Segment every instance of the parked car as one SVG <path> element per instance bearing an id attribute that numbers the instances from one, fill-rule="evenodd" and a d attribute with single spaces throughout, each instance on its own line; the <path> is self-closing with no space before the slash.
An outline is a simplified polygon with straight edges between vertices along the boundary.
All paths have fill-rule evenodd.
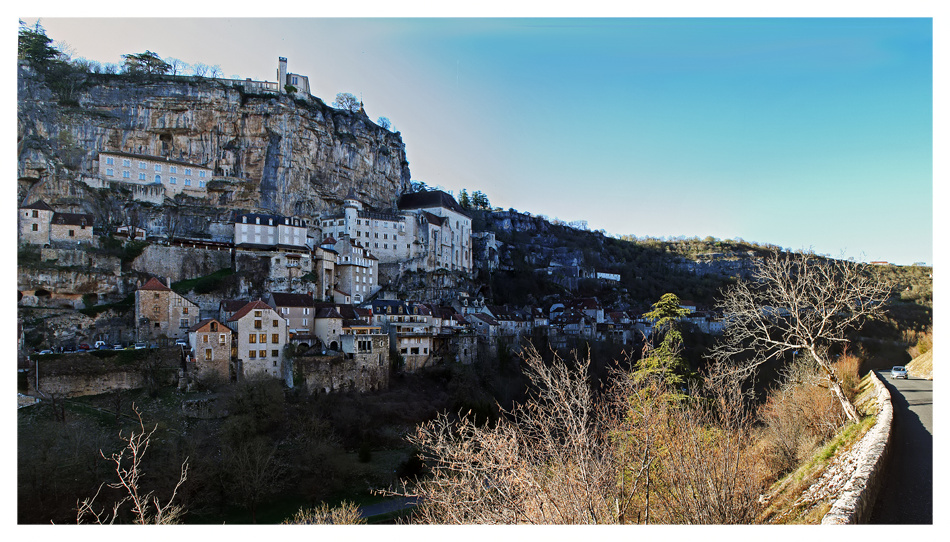
<path id="1" fill-rule="evenodd" d="M 38 352 L 38 355 L 42 355 L 53 354 L 53 351 L 49 349 L 45 349 Z"/>
<path id="2" fill-rule="evenodd" d="M 125 348 L 120 344 L 115 344 L 112 346 L 112 350 L 122 350 Z"/>
<path id="3" fill-rule="evenodd" d="M 81 343 L 78 345 L 78 349 L 81 350 L 90 350 L 91 348 L 89 344 L 87 343 Z"/>
<path id="4" fill-rule="evenodd" d="M 147 348 L 147 344 L 143 342 L 139 342 L 141 343 L 135 343 L 134 348 L 135 349 L 145 349 Z"/>
<path id="5" fill-rule="evenodd" d="M 894 366 L 891 370 L 891 377 L 896 379 L 897 378 L 902 378 L 907 379 L 908 377 L 906 367 L 902 366 Z"/>
<path id="6" fill-rule="evenodd" d="M 180 338 L 175 341 L 175 345 L 178 346 L 188 346 L 188 341 Z"/>
<path id="7" fill-rule="evenodd" d="M 96 341 L 94 344 L 94 348 L 98 350 L 104 349 L 108 348 L 104 341 L 99 340 L 101 341 Z"/>

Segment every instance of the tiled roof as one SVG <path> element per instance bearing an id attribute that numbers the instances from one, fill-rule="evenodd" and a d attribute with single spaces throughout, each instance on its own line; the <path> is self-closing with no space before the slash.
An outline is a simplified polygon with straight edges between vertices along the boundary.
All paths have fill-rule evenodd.
<path id="1" fill-rule="evenodd" d="M 246 304 L 246 305 L 232 315 L 227 321 L 230 322 L 239 320 L 253 310 L 265 310 L 267 309 L 274 310 L 274 308 L 268 305 L 261 300 L 257 300 Z"/>
<path id="2" fill-rule="evenodd" d="M 320 319 L 343 319 L 343 317 L 336 309 L 332 308 L 322 308 L 316 313 L 315 318 Z"/>
<path id="3" fill-rule="evenodd" d="M 214 318 L 208 318 L 200 321 L 189 328 L 188 332 L 194 332 L 198 331 L 203 327 L 213 322 L 217 322 L 221 327 L 220 332 L 226 330 L 229 332 L 233 331 L 229 327 Z"/>
<path id="4" fill-rule="evenodd" d="M 170 291 L 171 289 L 156 278 L 152 276 L 145 284 L 138 289 L 141 290 L 147 290 L 166 291 Z"/>
<path id="5" fill-rule="evenodd" d="M 457 202 L 452 196 L 440 190 L 427 191 L 404 194 L 400 197 L 398 204 L 399 209 L 415 209 L 441 207 L 452 210 L 467 217 L 471 217 Z"/>
<path id="6" fill-rule="evenodd" d="M 246 299 L 226 299 L 219 302 L 219 307 L 226 312 L 235 312 L 240 309 L 250 301 Z"/>
<path id="7" fill-rule="evenodd" d="M 50 211 L 54 211 L 51 207 L 42 200 L 37 200 L 37 201 L 28 205 L 21 207 L 23 209 L 32 209 Z"/>
<path id="8" fill-rule="evenodd" d="M 58 212 L 53 214 L 52 222 L 53 224 L 62 225 L 92 225 L 93 221 L 92 215 L 81 213 L 60 213 Z"/>
<path id="9" fill-rule="evenodd" d="M 313 298 L 309 295 L 305 294 L 285 293 L 273 292 L 270 295 L 277 307 L 313 307 Z"/>

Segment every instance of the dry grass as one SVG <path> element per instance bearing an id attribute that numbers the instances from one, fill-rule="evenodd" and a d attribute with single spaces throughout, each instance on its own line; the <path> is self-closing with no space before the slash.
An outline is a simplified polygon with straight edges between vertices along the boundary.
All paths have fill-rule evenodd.
<path id="1" fill-rule="evenodd" d="M 855 403 L 860 413 L 864 416 L 859 423 L 847 425 L 821 447 L 815 449 L 796 469 L 774 484 L 762 499 L 767 504 L 757 519 L 757 523 L 780 524 L 819 524 L 837 497 L 837 491 L 833 484 L 834 475 L 840 473 L 839 461 L 866 433 L 876 422 L 877 403 L 872 400 L 876 392 L 870 377 L 866 376 L 853 388 L 856 395 Z"/>

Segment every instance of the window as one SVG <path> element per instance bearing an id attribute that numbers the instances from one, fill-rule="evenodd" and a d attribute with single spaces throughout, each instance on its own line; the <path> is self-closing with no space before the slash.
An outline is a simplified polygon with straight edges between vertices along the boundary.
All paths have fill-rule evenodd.
<path id="1" fill-rule="evenodd" d="M 74 237 L 75 235 L 75 234 L 74 230 L 70 229 L 69 231 L 68 229 L 68 236 L 70 237 Z"/>
<path id="2" fill-rule="evenodd" d="M 187 186 L 191 186 L 191 180 L 186 178 L 184 182 L 184 185 Z"/>
<path id="3" fill-rule="evenodd" d="M 190 322 L 189 318 L 183 318 L 181 319 L 180 320 L 180 328 L 188 328 L 190 324 Z"/>
<path id="4" fill-rule="evenodd" d="M 106 164 L 109 165 L 114 165 L 114 158 L 112 157 L 107 157 L 106 160 Z"/>
<path id="5" fill-rule="evenodd" d="M 273 320 L 273 324 L 272 327 L 278 327 L 278 320 L 274 319 L 276 320 Z"/>
<path id="6" fill-rule="evenodd" d="M 32 231 L 38 231 L 38 224 L 32 224 Z"/>
<path id="7" fill-rule="evenodd" d="M 170 177 L 170 181 L 169 179 L 170 184 L 177 184 L 177 178 L 175 177 Z"/>
<path id="8" fill-rule="evenodd" d="M 249 358 L 252 359 L 256 359 L 256 351 L 254 350 L 250 350 L 249 353 Z"/>
<path id="9" fill-rule="evenodd" d="M 185 168 L 185 173 L 183 173 L 187 176 L 191 176 L 192 174 L 192 170 L 189 168 Z"/>
<path id="10" fill-rule="evenodd" d="M 205 182 L 203 181 L 199 181 L 199 186 L 200 188 L 204 188 L 205 186 Z"/>
<path id="11" fill-rule="evenodd" d="M 257 335 L 252 333 L 253 334 L 249 334 L 248 339 L 248 343 L 251 344 L 256 344 L 257 340 Z"/>
<path id="12" fill-rule="evenodd" d="M 279 357 L 279 351 L 277 350 L 272 350 L 271 353 L 272 357 Z M 276 367 L 276 360 L 275 362 L 274 361 Z"/>
<path id="13" fill-rule="evenodd" d="M 254 323 L 254 328 L 257 329 L 262 329 L 262 321 L 260 320 L 255 320 Z"/>
<path id="14" fill-rule="evenodd" d="M 114 170 L 111 168 L 107 168 L 106 171 L 106 175 L 109 176 L 114 176 Z"/>
<path id="15" fill-rule="evenodd" d="M 154 167 L 154 171 L 157 172 L 161 172 L 162 170 L 162 166 L 159 164 L 155 164 Z"/>
<path id="16" fill-rule="evenodd" d="M 226 334 L 220 334 L 219 337 L 219 344 L 221 345 L 225 345 L 226 343 Z"/>
<path id="17" fill-rule="evenodd" d="M 266 344 L 267 340 L 267 336 L 265 333 L 261 333 L 260 335 L 259 333 L 259 342 L 263 344 Z"/>
<path id="18" fill-rule="evenodd" d="M 202 342 L 204 343 L 208 343 L 209 341 L 209 337 L 206 333 L 202 338 L 203 339 Z"/>
<path id="19" fill-rule="evenodd" d="M 159 183 L 161 183 L 161 175 L 155 175 L 154 178 L 154 182 Z"/>
<path id="20" fill-rule="evenodd" d="M 265 358 L 267 357 L 266 350 L 259 350 L 259 357 L 261 358 Z"/>
<path id="21" fill-rule="evenodd" d="M 209 349 L 205 349 L 205 360 L 207 361 L 211 361 L 212 359 L 212 349 L 208 348 Z"/>
<path id="22" fill-rule="evenodd" d="M 169 166 L 169 172 L 172 173 L 177 173 L 177 167 L 175 166 Z"/>
<path id="23" fill-rule="evenodd" d="M 257 317 L 262 317 L 262 311 L 260 310 L 255 310 L 254 312 L 254 316 Z"/>
<path id="24" fill-rule="evenodd" d="M 144 162 L 139 162 L 139 168 L 142 169 L 147 169 L 147 164 Z"/>
<path id="25" fill-rule="evenodd" d="M 123 159 L 122 163 L 123 167 L 131 167 L 131 160 L 127 159 Z"/>
<path id="26" fill-rule="evenodd" d="M 272 334 L 272 343 L 277 344 L 280 342 L 279 339 L 279 334 Z M 266 341 L 261 341 L 264 342 Z"/>
<path id="27" fill-rule="evenodd" d="M 139 173 L 138 178 L 138 180 L 145 181 L 146 179 L 146 174 L 144 173 Z"/>
<path id="28" fill-rule="evenodd" d="M 188 307 L 183 307 L 183 314 L 188 314 Z"/>
<path id="29" fill-rule="evenodd" d="M 201 172 L 200 170 L 198 175 L 200 179 L 201 177 L 202 179 L 206 177 L 206 172 L 202 170 Z"/>
<path id="30" fill-rule="evenodd" d="M 122 172 L 122 177 L 125 179 L 130 179 L 130 172 L 126 170 Z"/>

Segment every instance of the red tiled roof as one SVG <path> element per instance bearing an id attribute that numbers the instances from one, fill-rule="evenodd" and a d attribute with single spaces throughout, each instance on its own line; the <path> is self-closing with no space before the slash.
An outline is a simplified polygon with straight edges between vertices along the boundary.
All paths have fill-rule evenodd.
<path id="1" fill-rule="evenodd" d="M 145 284 L 138 289 L 141 290 L 147 290 L 166 291 L 170 291 L 171 289 L 165 285 L 155 277 L 151 277 Z"/>
<path id="2" fill-rule="evenodd" d="M 232 315 L 227 321 L 230 322 L 239 320 L 253 310 L 263 310 L 267 309 L 274 310 L 274 308 L 268 305 L 261 300 L 257 300 L 246 304 L 246 305 Z"/>

